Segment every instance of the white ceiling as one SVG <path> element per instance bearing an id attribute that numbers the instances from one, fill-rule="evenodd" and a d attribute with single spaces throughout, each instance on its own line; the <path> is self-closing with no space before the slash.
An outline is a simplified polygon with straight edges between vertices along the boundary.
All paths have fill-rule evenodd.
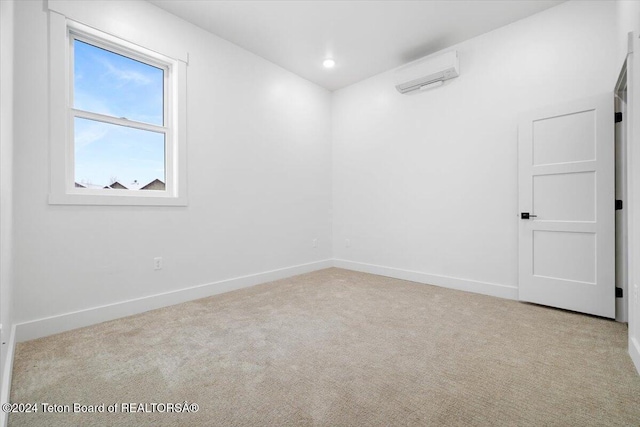
<path id="1" fill-rule="evenodd" d="M 561 3 L 563 0 L 402 1 L 218 1 L 148 0 L 165 10 L 197 25 L 329 90 L 338 89 L 452 45 L 508 24 Z M 332 70 L 324 69 L 321 62 L 328 57 L 334 58 L 337 64 Z"/>

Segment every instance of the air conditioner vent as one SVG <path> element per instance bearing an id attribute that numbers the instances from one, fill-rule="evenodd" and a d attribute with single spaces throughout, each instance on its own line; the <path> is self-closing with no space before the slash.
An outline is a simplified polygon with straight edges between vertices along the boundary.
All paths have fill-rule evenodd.
<path id="1" fill-rule="evenodd" d="M 439 81 L 445 81 L 459 76 L 459 67 L 457 51 L 452 51 L 435 56 L 429 56 L 410 63 L 398 69 L 395 74 L 396 89 L 402 94 L 418 90 L 423 86 Z"/>

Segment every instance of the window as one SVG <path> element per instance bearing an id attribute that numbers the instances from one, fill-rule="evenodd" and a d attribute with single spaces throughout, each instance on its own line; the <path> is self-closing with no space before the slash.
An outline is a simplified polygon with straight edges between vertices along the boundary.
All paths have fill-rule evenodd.
<path id="1" fill-rule="evenodd" d="M 64 20 L 65 49 L 53 48 L 56 37 L 52 33 L 51 94 L 52 181 L 49 201 L 53 204 L 186 205 L 184 130 L 184 82 L 185 63 L 73 22 Z M 62 90 L 54 81 L 66 75 Z M 64 66 L 64 74 L 53 69 Z M 62 119 L 62 126 L 56 118 Z"/>
<path id="2" fill-rule="evenodd" d="M 74 157 L 74 188 L 95 189 L 116 189 L 132 191 L 149 189 L 156 191 L 165 189 L 165 146 L 171 130 L 166 124 L 164 107 L 167 103 L 164 76 L 170 71 L 167 64 L 153 63 L 150 59 L 116 52 L 108 47 L 103 47 L 72 34 L 70 47 L 73 66 L 72 105 Z M 153 182 L 159 182 L 156 187 L 148 186 Z"/>

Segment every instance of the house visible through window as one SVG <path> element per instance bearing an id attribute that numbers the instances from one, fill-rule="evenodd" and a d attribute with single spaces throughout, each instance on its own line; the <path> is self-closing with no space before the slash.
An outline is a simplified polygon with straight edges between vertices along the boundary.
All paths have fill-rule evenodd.
<path id="1" fill-rule="evenodd" d="M 74 188 L 80 191 L 165 191 L 167 180 L 167 145 L 171 136 L 170 123 L 168 119 L 167 74 L 170 70 L 169 65 L 143 55 L 76 35 L 70 34 L 72 68 L 71 101 L 71 126 L 73 146 L 73 156 L 72 163 Z"/>

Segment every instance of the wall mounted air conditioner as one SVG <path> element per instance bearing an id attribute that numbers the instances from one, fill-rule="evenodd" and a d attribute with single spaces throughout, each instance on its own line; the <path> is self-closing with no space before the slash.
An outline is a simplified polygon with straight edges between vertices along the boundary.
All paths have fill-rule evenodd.
<path id="1" fill-rule="evenodd" d="M 440 55 L 431 56 L 414 61 L 396 70 L 395 77 L 396 89 L 403 94 L 422 89 L 426 89 L 442 85 L 444 81 L 454 78 L 459 76 L 459 67 L 457 51 L 451 51 Z"/>

